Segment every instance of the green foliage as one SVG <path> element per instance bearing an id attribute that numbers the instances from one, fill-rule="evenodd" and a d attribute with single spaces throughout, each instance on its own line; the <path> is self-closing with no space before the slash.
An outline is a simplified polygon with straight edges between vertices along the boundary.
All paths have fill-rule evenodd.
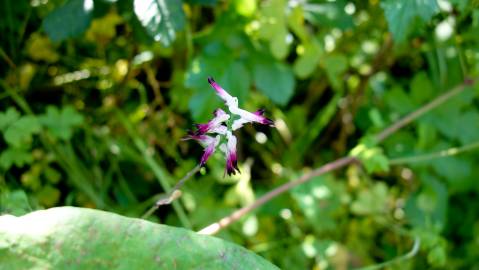
<path id="1" fill-rule="evenodd" d="M 385 172 L 389 170 L 389 165 L 388 158 L 384 154 L 383 150 L 375 144 L 374 138 L 368 137 L 364 137 L 358 145 L 351 150 L 350 155 L 359 159 L 369 173 L 380 172 Z"/>
<path id="2" fill-rule="evenodd" d="M 170 268 L 189 269 L 196 267 L 204 267 L 210 269 L 240 268 L 253 269 L 278 269 L 257 255 L 231 243 L 213 237 L 203 236 L 178 228 L 155 224 L 144 220 L 128 218 L 117 215 L 96 210 L 63 207 L 30 213 L 22 217 L 6 216 L 0 217 L 0 243 L 2 247 L 0 251 L 2 266 L 12 269 L 52 267 L 56 269 L 83 269 L 87 268 L 106 269 Z"/>
<path id="3" fill-rule="evenodd" d="M 166 46 L 169 46 L 174 41 L 177 31 L 181 30 L 184 26 L 185 22 L 184 14 L 181 6 L 181 2 L 177 0 L 134 0 L 133 3 L 134 7 L 134 11 L 140 22 L 147 32 L 154 40 L 159 41 Z"/>
<path id="4" fill-rule="evenodd" d="M 292 96 L 295 87 L 295 83 L 294 76 L 291 69 L 287 66 L 280 63 L 269 61 L 261 61 L 255 65 L 254 74 L 254 80 L 256 85 L 258 89 L 262 92 L 274 102 L 280 105 L 286 105 Z"/>
<path id="5" fill-rule="evenodd" d="M 78 114 L 72 107 L 65 107 L 60 110 L 57 108 L 52 106 L 48 106 L 45 115 L 39 117 L 39 121 L 43 124 L 54 137 L 65 140 L 69 140 L 72 135 L 74 127 L 82 124 L 84 120 L 82 115 Z"/>
<path id="6" fill-rule="evenodd" d="M 94 2 L 93 0 L 68 0 L 65 4 L 52 12 L 47 16 L 43 22 L 43 27 L 50 38 L 54 41 L 62 41 L 72 37 L 77 37 L 85 31 L 86 31 L 91 22 L 93 10 Z"/>
<path id="7" fill-rule="evenodd" d="M 52 1 L 0 1 L 0 213 L 24 214 L 41 209 L 65 205 L 99 209 L 132 217 L 139 217 L 196 165 L 202 153 L 201 147 L 182 139 L 194 123 L 207 121 L 216 108 L 225 108 L 205 79 L 210 76 L 239 100 L 240 106 L 250 111 L 265 108 L 265 115 L 275 121 L 275 128 L 249 124 L 235 134 L 238 138 L 238 158 L 241 174 L 233 177 L 224 176 L 224 158 L 216 151 L 204 168 L 181 188 L 182 195 L 169 206 L 161 206 L 149 220 L 196 231 L 251 203 L 273 189 L 342 156 L 354 156 L 358 161 L 346 168 L 313 179 L 277 197 L 223 230 L 218 236 L 255 252 L 283 269 L 346 269 L 369 266 L 390 269 L 477 269 L 479 208 L 477 179 L 479 175 L 477 148 L 479 141 L 479 83 L 469 85 L 459 94 L 405 126 L 380 143 L 374 140 L 374 135 L 459 84 L 479 75 L 479 15 L 477 1 L 389 0 L 380 1 L 190 0 L 57 0 Z M 113 236 L 107 224 L 89 223 L 90 228 L 80 229 L 74 234 L 83 235 L 91 228 L 107 230 L 108 241 L 94 244 L 102 256 L 113 256 L 118 249 L 107 249 L 109 242 L 124 238 Z M 196 254 L 173 243 L 159 249 L 165 249 Z M 45 248 L 39 261 L 61 259 L 59 255 L 48 256 Z M 110 220 L 131 220 L 104 213 Z M 153 254 L 147 245 L 137 244 L 147 254 Z M 205 248 L 205 254 L 217 254 L 215 249 Z M 143 236 L 145 244 L 158 238 Z"/>
<path id="8" fill-rule="evenodd" d="M 394 37 L 399 42 L 404 42 L 411 27 L 415 21 L 415 19 L 420 19 L 420 21 L 424 23 L 429 21 L 433 15 L 437 13 L 439 9 L 436 0 L 413 0 L 409 1 L 391 0 L 387 0 L 381 3 L 381 4 L 388 22 L 388 26 Z"/>

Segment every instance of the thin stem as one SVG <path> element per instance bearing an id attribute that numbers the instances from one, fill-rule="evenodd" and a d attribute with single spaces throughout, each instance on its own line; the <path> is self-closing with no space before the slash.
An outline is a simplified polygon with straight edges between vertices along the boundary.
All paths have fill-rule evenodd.
<path id="1" fill-rule="evenodd" d="M 388 261 L 369 266 L 365 267 L 358 268 L 355 270 L 367 270 L 384 269 L 384 267 L 403 261 L 407 260 L 413 257 L 418 253 L 420 246 L 420 238 L 418 237 L 417 236 L 414 240 L 413 246 L 411 250 L 407 253 L 401 256 L 392 259 Z"/>
<path id="2" fill-rule="evenodd" d="M 288 182 L 272 190 L 261 197 L 254 202 L 250 205 L 244 207 L 234 212 L 230 215 L 204 228 L 197 233 L 201 234 L 211 235 L 216 233 L 222 229 L 228 226 L 248 213 L 283 193 L 295 187 L 308 181 L 313 178 L 338 169 L 343 167 L 354 162 L 356 158 L 350 157 L 344 157 L 334 161 L 326 164 L 304 175 L 293 181 Z"/>
<path id="3" fill-rule="evenodd" d="M 175 200 L 181 196 L 181 192 L 179 190 L 184 184 L 187 181 L 201 169 L 201 165 L 197 165 L 182 178 L 177 183 L 167 194 L 165 194 L 158 199 L 155 204 L 149 210 L 143 214 L 141 218 L 144 219 L 148 218 L 150 216 L 162 205 L 170 204 Z"/>
<path id="4" fill-rule="evenodd" d="M 479 141 L 471 144 L 460 147 L 455 147 L 440 151 L 432 153 L 427 154 L 408 157 L 398 158 L 389 160 L 389 165 L 396 165 L 426 161 L 433 159 L 442 158 L 450 156 L 458 155 L 458 154 L 474 150 L 479 148 Z"/>
<path id="5" fill-rule="evenodd" d="M 116 110 L 117 115 L 120 120 L 123 124 L 129 136 L 130 136 L 139 152 L 142 154 L 143 159 L 147 165 L 152 171 L 158 181 L 164 190 L 168 192 L 170 189 L 170 185 L 168 179 L 172 178 L 171 177 L 162 166 L 161 166 L 150 152 L 146 144 L 140 137 L 124 114 L 120 110 Z M 180 221 L 183 226 L 189 229 L 191 228 L 191 224 L 182 206 L 177 202 L 173 200 L 173 208 L 177 215 Z"/>
<path id="6" fill-rule="evenodd" d="M 256 201 L 249 205 L 237 210 L 231 214 L 215 222 L 200 230 L 198 233 L 210 235 L 215 234 L 247 214 L 285 192 L 299 185 L 309 181 L 315 177 L 344 167 L 357 161 L 352 157 L 343 157 L 332 162 L 326 164 L 292 181 L 286 183 L 272 190 L 256 200 Z M 455 87 L 449 91 L 433 100 L 429 103 L 408 115 L 384 130 L 377 135 L 376 139 L 378 143 L 382 141 L 420 116 L 444 103 L 444 102 L 462 92 L 466 86 L 474 85 L 478 78 L 465 80 L 462 84 Z"/>
<path id="7" fill-rule="evenodd" d="M 378 143 L 381 142 L 392 134 L 410 123 L 424 114 L 437 107 L 446 101 L 459 94 L 467 87 L 475 83 L 478 78 L 468 79 L 463 82 L 447 92 L 439 96 L 427 104 L 414 111 L 390 126 L 375 136 Z"/>

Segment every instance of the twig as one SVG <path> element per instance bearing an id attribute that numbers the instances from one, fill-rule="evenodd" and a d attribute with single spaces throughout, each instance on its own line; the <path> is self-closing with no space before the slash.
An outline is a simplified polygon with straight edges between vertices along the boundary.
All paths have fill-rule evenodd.
<path id="1" fill-rule="evenodd" d="M 389 164 L 391 165 L 395 165 L 411 163 L 426 161 L 433 159 L 441 158 L 456 155 L 464 152 L 471 151 L 475 149 L 479 148 L 479 142 L 475 142 L 464 146 L 459 147 L 455 147 L 440 151 L 437 152 L 420 155 L 408 157 L 398 158 L 389 160 Z"/>
<path id="2" fill-rule="evenodd" d="M 171 204 L 172 202 L 181 196 L 181 192 L 179 189 L 183 186 L 185 182 L 189 179 L 201 169 L 201 165 L 197 165 L 182 178 L 177 183 L 170 191 L 170 192 L 160 197 L 154 205 L 140 218 L 145 219 L 152 215 L 161 205 Z"/>
<path id="3" fill-rule="evenodd" d="M 230 215 L 202 229 L 198 233 L 202 234 L 211 235 L 216 233 L 223 228 L 228 226 L 232 223 L 239 219 L 246 214 L 264 204 L 274 198 L 294 187 L 304 183 L 313 178 L 321 175 L 335 170 L 343 167 L 355 161 L 355 158 L 351 157 L 344 157 L 334 161 L 326 164 L 308 173 L 293 181 L 288 182 L 272 190 L 261 197 L 250 205 L 244 207 L 234 212 Z"/>
<path id="4" fill-rule="evenodd" d="M 357 270 L 368 270 L 383 269 L 387 266 L 398 263 L 399 262 L 407 260 L 414 257 L 418 252 L 420 247 L 420 238 L 417 236 L 414 240 L 413 246 L 411 250 L 407 253 L 401 256 L 392 259 L 388 261 L 369 266 L 356 269 Z"/>
<path id="5" fill-rule="evenodd" d="M 215 234 L 250 212 L 266 203 L 285 192 L 294 187 L 309 181 L 315 177 L 344 167 L 356 161 L 353 157 L 344 157 L 326 164 L 292 181 L 286 183 L 272 190 L 256 200 L 256 201 L 249 205 L 237 210 L 228 216 L 223 218 L 217 222 L 213 223 L 202 229 L 197 233 L 209 235 Z M 429 103 L 408 115 L 384 130 L 377 135 L 376 139 L 378 143 L 382 141 L 398 130 L 405 126 L 425 113 L 442 104 L 447 100 L 460 93 L 464 90 L 466 86 L 473 85 L 478 78 L 465 80 L 462 84 L 455 87 L 449 91 L 433 100 Z"/>
<path id="6" fill-rule="evenodd" d="M 458 85 L 452 89 L 431 101 L 417 110 L 409 114 L 384 130 L 375 137 L 378 143 L 383 141 L 386 138 L 400 129 L 407 125 L 414 120 L 418 118 L 424 114 L 440 105 L 446 101 L 462 92 L 466 87 L 471 85 L 475 83 L 478 78 L 472 79 L 466 79 L 463 83 Z"/>

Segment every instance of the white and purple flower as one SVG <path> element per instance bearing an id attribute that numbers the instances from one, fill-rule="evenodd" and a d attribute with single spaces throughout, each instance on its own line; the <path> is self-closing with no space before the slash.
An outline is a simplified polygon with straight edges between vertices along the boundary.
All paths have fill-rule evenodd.
<path id="1" fill-rule="evenodd" d="M 239 108 L 237 97 L 232 96 L 218 84 L 209 76 L 208 81 L 218 95 L 225 103 L 230 113 L 229 114 L 219 108 L 214 111 L 214 118 L 204 124 L 196 124 L 196 131 L 188 134 L 183 140 L 193 139 L 197 141 L 205 148 L 204 153 L 200 161 L 200 165 L 204 166 L 209 157 L 215 152 L 217 145 L 225 155 L 226 159 L 226 164 L 225 173 L 229 175 L 233 175 L 240 172 L 237 163 L 237 154 L 236 150 L 237 138 L 232 132 L 242 127 L 248 123 L 257 123 L 265 125 L 274 126 L 274 122 L 264 116 L 264 110 L 262 109 L 252 112 Z M 205 135 L 207 134 L 218 134 L 215 136 Z"/>

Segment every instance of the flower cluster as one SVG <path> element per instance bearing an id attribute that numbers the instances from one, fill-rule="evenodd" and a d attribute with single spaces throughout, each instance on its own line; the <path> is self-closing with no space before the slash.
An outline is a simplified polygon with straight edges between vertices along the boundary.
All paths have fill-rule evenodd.
<path id="1" fill-rule="evenodd" d="M 183 139 L 187 140 L 191 139 L 199 142 L 205 148 L 199 164 L 203 167 L 209 157 L 214 153 L 217 147 L 223 152 L 226 158 L 226 174 L 233 175 L 240 172 L 237 163 L 237 156 L 236 149 L 237 139 L 233 132 L 248 123 L 257 123 L 265 125 L 274 126 L 273 121 L 265 117 L 262 109 L 254 112 L 250 112 L 239 108 L 237 98 L 232 96 L 212 79 L 214 78 L 209 77 L 208 81 L 217 94 L 225 103 L 230 113 L 227 113 L 221 109 L 216 109 L 213 114 L 215 117 L 208 122 L 203 124 L 196 124 L 196 131 L 189 131 L 187 136 Z"/>

